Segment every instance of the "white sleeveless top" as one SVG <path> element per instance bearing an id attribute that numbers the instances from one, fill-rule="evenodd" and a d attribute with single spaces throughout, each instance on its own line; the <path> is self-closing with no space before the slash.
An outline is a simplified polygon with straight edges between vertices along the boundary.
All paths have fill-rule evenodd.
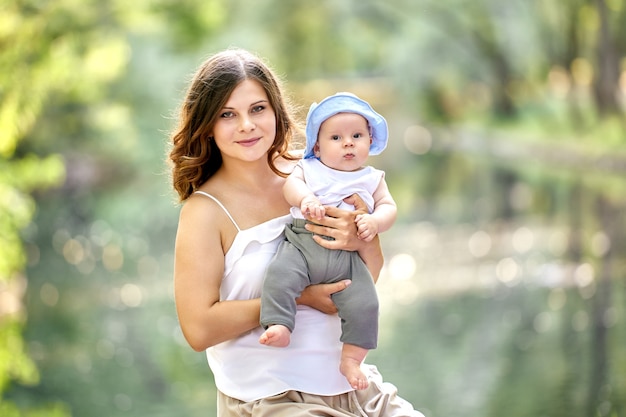
<path id="1" fill-rule="evenodd" d="M 342 201 L 345 198 L 355 193 L 359 194 L 367 206 L 369 214 L 374 210 L 374 200 L 373 195 L 384 176 L 384 171 L 367 166 L 357 171 L 341 171 L 330 168 L 322 163 L 316 158 L 301 159 L 298 164 L 303 170 L 305 182 L 310 190 L 315 194 L 323 205 L 335 206 L 345 210 L 354 210 L 354 207 Z M 291 213 L 294 218 L 303 218 L 299 207 L 291 207 Z"/>
<path id="2" fill-rule="evenodd" d="M 217 388 L 226 395 L 247 402 L 267 397 L 291 390 L 326 396 L 341 394 L 353 390 L 339 371 L 339 364 L 341 352 L 340 333 L 340 320 L 337 315 L 328 315 L 306 306 L 298 306 L 296 317 L 296 326 L 291 336 L 291 344 L 285 348 L 278 348 L 261 345 L 258 340 L 264 329 L 259 327 L 235 339 L 212 346 L 206 350 L 209 365 L 214 375 Z M 289 215 L 276 218 L 242 231 L 225 207 L 211 195 L 198 191 L 198 193 L 213 199 L 226 213 L 239 231 L 225 257 L 225 269 L 220 291 L 220 300 L 250 299 L 260 297 L 265 269 L 275 253 L 280 242 L 284 240 L 284 227 L 293 218 Z"/>

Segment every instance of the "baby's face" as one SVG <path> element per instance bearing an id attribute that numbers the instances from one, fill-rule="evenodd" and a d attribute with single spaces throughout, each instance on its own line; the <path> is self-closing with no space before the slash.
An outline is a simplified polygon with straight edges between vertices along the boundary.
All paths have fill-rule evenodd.
<path id="1" fill-rule="evenodd" d="M 319 158 L 322 163 L 331 168 L 343 171 L 354 171 L 362 168 L 369 155 L 369 151 L 372 141 L 367 120 L 361 115 L 354 113 L 338 113 L 325 120 L 320 126 L 318 137 L 314 150 L 315 156 Z"/>

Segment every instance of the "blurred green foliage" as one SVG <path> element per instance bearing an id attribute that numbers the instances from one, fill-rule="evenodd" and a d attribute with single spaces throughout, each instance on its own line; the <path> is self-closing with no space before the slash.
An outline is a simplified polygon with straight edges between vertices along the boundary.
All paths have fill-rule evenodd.
<path id="1" fill-rule="evenodd" d="M 513 1 L 483 0 L 302 1 L 142 0 L 132 2 L 84 0 L 18 1 L 0 0 L 0 416 L 16 416 L 213 415 L 215 390 L 204 357 L 188 349 L 176 324 L 171 287 L 172 252 L 177 212 L 164 163 L 167 135 L 188 77 L 207 54 L 229 46 L 242 46 L 264 55 L 283 77 L 294 101 L 304 109 L 327 94 L 347 89 L 365 97 L 388 118 L 393 141 L 375 163 L 385 170 L 402 214 L 397 227 L 418 231 L 385 237 L 387 258 L 408 254 L 419 263 L 447 269 L 456 245 L 480 236 L 505 237 L 527 224 L 565 236 L 560 253 L 536 241 L 533 251 L 498 252 L 495 242 L 488 256 L 456 262 L 451 277 L 474 276 L 479 283 L 511 264 L 525 270 L 524 280 L 495 279 L 497 286 L 478 284 L 457 292 L 454 279 L 447 280 L 444 294 L 427 295 L 433 279 L 419 283 L 425 294 L 386 316 L 381 347 L 369 356 L 402 393 L 428 415 L 525 416 L 621 416 L 626 412 L 626 371 L 623 257 L 625 143 L 623 106 L 626 101 L 626 2 L 622 0 Z M 556 270 L 594 270 L 593 284 L 545 284 Z M 412 281 L 429 274 L 420 270 L 393 295 L 409 297 Z M 446 231 L 455 236 L 450 245 L 426 258 L 424 254 L 440 245 Z"/>

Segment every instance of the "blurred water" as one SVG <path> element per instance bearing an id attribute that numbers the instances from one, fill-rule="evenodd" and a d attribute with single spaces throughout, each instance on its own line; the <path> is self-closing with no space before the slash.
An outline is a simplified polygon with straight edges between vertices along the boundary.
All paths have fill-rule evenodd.
<path id="1" fill-rule="evenodd" d="M 427 416 L 560 416 L 625 415 L 626 391 L 625 253 L 623 246 L 624 202 L 605 186 L 613 181 L 624 185 L 622 179 L 612 174 L 600 174 L 606 181 L 589 182 L 584 166 L 569 172 L 564 182 L 561 166 L 510 164 L 497 159 L 444 153 L 427 156 L 438 164 L 404 173 L 402 191 L 420 196 L 429 191 L 416 179 L 412 184 L 416 189 L 407 191 L 407 176 L 439 179 L 428 197 L 413 197 L 412 212 L 405 217 L 423 220 L 400 223 L 382 237 L 386 258 L 385 267 L 377 285 L 381 302 L 381 337 L 379 348 L 369 354 L 368 361 L 376 363 L 388 379 Z M 415 165 L 430 166 L 427 158 L 419 160 Z"/>

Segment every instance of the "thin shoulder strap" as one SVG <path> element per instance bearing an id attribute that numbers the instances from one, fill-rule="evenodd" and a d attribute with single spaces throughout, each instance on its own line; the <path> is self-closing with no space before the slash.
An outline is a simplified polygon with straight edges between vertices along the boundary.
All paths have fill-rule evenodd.
<path id="1" fill-rule="evenodd" d="M 195 191 L 195 193 L 203 195 L 210 198 L 211 199 L 220 206 L 227 215 L 232 222 L 236 228 L 239 233 L 241 230 L 230 213 L 229 212 L 225 207 L 218 199 L 211 195 L 205 192 L 201 191 Z"/>

